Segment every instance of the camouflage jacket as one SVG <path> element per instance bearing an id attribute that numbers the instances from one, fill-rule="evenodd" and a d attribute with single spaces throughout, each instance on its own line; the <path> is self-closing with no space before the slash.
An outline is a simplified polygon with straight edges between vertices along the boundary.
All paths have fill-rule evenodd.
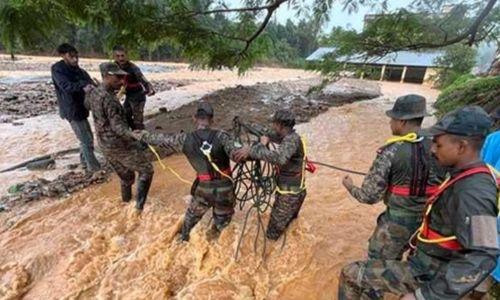
<path id="1" fill-rule="evenodd" d="M 403 142 L 397 142 L 380 148 L 367 176 L 365 177 L 361 187 L 353 186 L 349 191 L 352 196 L 362 203 L 373 204 L 383 200 L 386 205 L 390 216 L 392 214 L 399 217 L 410 216 L 420 217 L 424 208 L 427 197 L 425 194 L 404 196 L 392 193 L 390 190 L 390 186 L 411 186 L 413 176 L 420 180 L 424 180 L 422 183 L 425 191 L 425 186 L 438 186 L 442 181 L 445 175 L 445 170 L 438 166 L 437 162 L 430 153 L 431 139 L 425 139 L 420 142 L 423 147 L 423 154 L 421 158 L 426 169 L 421 173 L 413 173 L 415 166 L 411 163 L 414 159 L 412 152 L 415 143 Z"/>
<path id="2" fill-rule="evenodd" d="M 113 92 L 108 90 L 102 85 L 94 89 L 86 96 L 85 105 L 88 109 L 92 111 L 97 139 L 100 146 L 103 150 L 112 150 L 127 149 L 133 146 L 138 146 L 138 142 L 131 137 L 131 132 L 127 124 L 124 110 Z"/>
<path id="3" fill-rule="evenodd" d="M 278 168 L 278 174 L 277 183 L 281 186 L 291 186 L 295 187 L 301 185 L 303 173 L 304 151 L 300 135 L 293 131 L 286 136 L 282 138 L 277 149 L 275 150 L 271 150 L 259 142 L 251 147 L 249 155 L 252 159 L 263 160 L 276 165 Z M 274 137 L 273 140 L 277 140 Z"/>
<path id="4" fill-rule="evenodd" d="M 183 132 L 175 134 L 153 133 L 147 133 L 143 136 L 142 141 L 155 145 L 172 149 L 176 152 L 182 152 L 187 156 L 192 167 L 196 170 L 198 174 L 213 173 L 212 167 L 207 163 L 207 159 L 200 149 L 200 143 L 205 140 L 211 140 L 212 149 L 210 155 L 213 162 L 222 170 L 230 168 L 230 163 L 229 158 L 234 150 L 239 146 L 229 134 L 223 131 L 210 129 L 201 129 L 188 133 Z M 213 137 L 209 136 L 213 133 Z"/>
<path id="5" fill-rule="evenodd" d="M 429 227 L 443 236 L 456 236 L 458 242 L 462 246 L 462 250 L 448 250 L 437 244 L 431 244 L 418 241 L 416 253 L 409 258 L 412 271 L 417 278 L 429 279 L 415 293 L 419 299 L 460 299 L 486 278 L 496 265 L 496 257 L 500 254 L 497 242 L 497 220 L 498 212 L 496 183 L 490 174 L 481 173 L 466 177 L 456 182 L 447 189 L 443 193 L 435 202 L 429 216 Z M 476 162 L 461 170 L 451 170 L 451 177 L 455 176 L 468 169 L 484 165 Z"/>

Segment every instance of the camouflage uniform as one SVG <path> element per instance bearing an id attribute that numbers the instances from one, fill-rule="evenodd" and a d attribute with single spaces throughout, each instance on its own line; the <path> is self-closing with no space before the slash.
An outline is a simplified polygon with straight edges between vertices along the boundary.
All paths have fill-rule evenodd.
<path id="1" fill-rule="evenodd" d="M 151 84 L 145 77 L 138 66 L 128 61 L 125 65 L 121 66 L 121 69 L 128 73 L 125 78 L 125 85 L 126 97 L 123 105 L 128 124 L 133 129 L 140 130 L 144 129 L 144 109 L 146 100 L 146 96 L 152 88 Z"/>
<path id="2" fill-rule="evenodd" d="M 369 241 L 368 254 L 369 259 L 389 259 L 400 260 L 407 249 L 408 242 L 413 233 L 418 229 L 422 219 L 422 213 L 427 197 L 432 191 L 431 187 L 436 188 L 441 183 L 445 173 L 443 169 L 439 167 L 430 152 L 431 140 L 422 136 L 413 141 L 397 141 L 386 145 L 378 150 L 378 154 L 360 188 L 353 186 L 349 189 L 350 194 L 361 203 L 374 204 L 383 200 L 387 209 L 378 217 L 376 228 Z M 409 120 L 423 117 L 427 115 L 425 97 L 410 94 L 398 98 L 392 109 L 385 113 L 390 117 L 397 120 Z"/>
<path id="3" fill-rule="evenodd" d="M 498 248 L 496 232 L 496 218 L 498 214 L 497 187 L 494 179 L 483 163 L 473 162 L 461 169 L 450 170 L 450 185 L 442 189 L 428 201 L 434 200 L 432 207 L 425 216 L 424 226 L 420 234 L 432 242 L 416 239 L 416 249 L 405 262 L 393 260 L 370 260 L 353 263 L 343 268 L 339 282 L 339 300 L 373 299 L 382 299 L 381 291 L 400 295 L 412 292 L 417 299 L 461 299 L 486 278 L 496 264 L 496 258 L 500 252 Z M 458 122 L 450 124 L 450 119 L 456 118 L 453 114 L 446 116 L 433 127 L 437 128 L 442 125 L 457 135 L 479 135 L 486 125 L 480 119 L 486 117 L 467 107 L 459 111 Z M 482 172 L 459 177 L 463 174 L 477 168 L 483 168 Z M 446 242 L 437 242 L 441 237 L 456 237 Z M 428 231 L 433 231 L 436 236 L 431 236 Z M 473 122 L 477 126 L 469 126 Z"/>
<path id="4" fill-rule="evenodd" d="M 417 299 L 459 299 L 470 291 L 487 277 L 496 264 L 495 258 L 498 254 L 496 235 L 496 218 L 498 211 L 496 200 L 496 186 L 489 174 L 477 174 L 461 180 L 456 183 L 439 198 L 430 215 L 432 227 L 447 235 L 456 235 L 464 249 L 459 251 L 452 251 L 441 247 L 437 244 L 428 244 L 417 241 L 416 252 L 410 257 L 408 262 L 404 262 L 392 260 L 371 260 L 350 264 L 342 270 L 339 286 L 339 299 L 383 299 L 378 295 L 381 291 L 400 295 L 407 293 L 415 292 Z M 455 170 L 452 175 L 457 173 L 464 170 Z M 476 164 L 468 167 L 474 167 L 482 164 Z"/>
<path id="5" fill-rule="evenodd" d="M 377 218 L 377 226 L 369 241 L 368 254 L 369 259 L 391 259 L 400 260 L 407 247 L 409 239 L 418 228 L 422 219 L 422 213 L 426 200 L 425 185 L 436 186 L 442 181 L 443 172 L 437 165 L 436 160 L 431 157 L 430 150 L 431 141 L 427 138 L 418 143 L 398 142 L 391 144 L 379 149 L 378 154 L 368 174 L 365 178 L 361 187 L 352 187 L 348 192 L 361 203 L 374 204 L 383 200 L 387 209 Z M 425 181 L 417 183 L 423 187 L 420 192 L 406 196 L 395 194 L 388 190 L 390 186 L 409 186 L 415 176 Z M 420 168 L 412 163 L 415 157 L 415 151 L 422 151 L 419 155 L 421 160 Z"/>
<path id="6" fill-rule="evenodd" d="M 274 151 L 259 143 L 253 146 L 250 150 L 249 156 L 253 159 L 262 160 L 275 164 L 278 168 L 277 185 L 279 189 L 276 194 L 266 234 L 269 239 L 276 240 L 281 236 L 293 219 L 297 218 L 299 212 L 306 196 L 306 188 L 302 186 L 304 173 L 303 174 L 304 151 L 301 138 L 294 130 L 286 136 L 281 141 L 278 149 Z"/>
<path id="7" fill-rule="evenodd" d="M 88 109 L 92 111 L 98 143 L 104 155 L 118 175 L 121 180 L 123 200 L 129 201 L 132 193 L 129 190 L 135 179 L 134 171 L 139 173 L 139 178 L 138 190 L 143 185 L 151 181 L 154 171 L 152 165 L 146 157 L 138 142 L 132 138 L 131 133 L 125 119 L 125 114 L 123 109 L 113 92 L 102 85 L 95 89 L 86 97 L 85 102 Z M 138 208 L 142 209 L 145 199 L 138 199 Z"/>
<path id="8" fill-rule="evenodd" d="M 229 156 L 236 147 L 234 140 L 225 132 L 207 128 L 205 129 L 199 129 L 190 133 L 169 134 L 155 133 L 146 133 L 141 140 L 150 144 L 158 145 L 170 148 L 178 152 L 184 153 L 187 157 L 190 163 L 197 173 L 197 178 L 193 184 L 191 192 L 193 197 L 186 212 L 181 234 L 183 240 L 188 240 L 190 231 L 199 221 L 207 211 L 208 209 L 213 208 L 213 212 L 214 230 L 220 231 L 230 223 L 234 210 L 235 200 L 232 181 L 218 173 L 212 166 L 200 149 L 201 145 L 205 141 L 212 145 L 211 154 L 212 162 L 222 171 L 227 175 L 231 177 L 230 162 Z"/>

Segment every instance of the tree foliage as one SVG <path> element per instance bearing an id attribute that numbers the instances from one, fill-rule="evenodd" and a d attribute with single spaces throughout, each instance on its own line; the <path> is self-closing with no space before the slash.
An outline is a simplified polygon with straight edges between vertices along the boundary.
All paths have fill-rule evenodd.
<path id="1" fill-rule="evenodd" d="M 436 82 L 439 87 L 444 88 L 455 82 L 459 77 L 470 73 L 476 62 L 476 56 L 477 52 L 475 49 L 462 44 L 455 44 L 447 47 L 444 55 L 435 60 L 436 65 L 442 67 L 438 70 L 437 75 Z"/>
<path id="2" fill-rule="evenodd" d="M 382 55 L 396 50 L 435 48 L 462 42 L 473 44 L 481 40 L 497 38 L 499 14 L 491 11 L 498 11 L 497 0 L 474 0 L 448 1 L 459 5 L 446 14 L 437 13 L 443 8 L 445 0 L 415 0 L 408 10 L 388 11 L 386 1 L 366 0 L 314 0 L 309 8 L 304 0 L 243 0 L 240 7 L 233 7 L 223 0 L 63 0 L 2 0 L 0 4 L 0 35 L 2 43 L 12 53 L 20 48 L 33 49 L 39 45 L 53 43 L 53 36 L 59 36 L 61 31 L 72 30 L 76 33 L 84 27 L 84 34 L 105 33 L 99 39 L 107 50 L 114 44 L 119 43 L 139 52 L 146 48 L 150 52 L 164 45 L 169 45 L 169 49 L 177 51 L 196 66 L 215 69 L 223 67 L 237 68 L 242 72 L 273 51 L 284 51 L 273 55 L 279 60 L 286 60 L 295 50 L 300 57 L 312 51 L 314 34 L 329 18 L 329 13 L 334 7 L 354 11 L 361 6 L 372 6 L 383 14 L 367 24 L 362 32 L 343 32 L 345 39 L 330 37 L 338 41 L 342 53 L 360 53 Z M 278 8 L 286 5 L 307 18 L 304 24 L 297 24 L 297 35 L 276 41 L 271 33 L 272 17 Z"/>

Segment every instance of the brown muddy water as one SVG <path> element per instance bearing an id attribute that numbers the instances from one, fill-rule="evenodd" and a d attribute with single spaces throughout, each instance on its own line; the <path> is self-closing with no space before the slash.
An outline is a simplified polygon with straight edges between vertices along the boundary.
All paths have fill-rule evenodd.
<path id="1" fill-rule="evenodd" d="M 178 243 L 175 237 L 184 213 L 189 187 L 155 165 L 156 173 L 148 202 L 142 216 L 135 215 L 133 207 L 120 203 L 118 182 L 116 176 L 108 183 L 86 189 L 66 199 L 32 202 L 16 210 L 0 214 L 0 297 L 4 299 L 279 299 L 336 299 L 338 276 L 341 268 L 345 263 L 365 258 L 367 239 L 374 227 L 376 216 L 383 209 L 381 205 L 370 206 L 359 204 L 347 195 L 341 184 L 343 173 L 320 167 L 317 173 L 307 176 L 308 195 L 298 219 L 289 228 L 285 247 L 281 249 L 282 241 L 268 242 L 264 260 L 261 254 L 261 241 L 257 253 L 253 252 L 257 221 L 254 215 L 250 219 L 238 261 L 234 261 L 234 254 L 243 224 L 244 212 L 237 211 L 232 223 L 223 232 L 217 241 L 207 241 L 205 236 L 209 222 L 208 214 L 194 229 L 189 243 Z M 392 105 L 392 100 L 380 99 L 355 103 L 331 109 L 299 127 L 298 131 L 308 140 L 310 158 L 361 171 L 368 169 L 377 148 L 389 136 L 388 123 L 383 111 Z M 183 156 L 175 155 L 163 160 L 186 178 L 193 178 L 194 174 Z M 355 176 L 355 182 L 359 184 L 363 178 Z M 269 211 L 265 215 L 265 224 L 268 219 Z"/>

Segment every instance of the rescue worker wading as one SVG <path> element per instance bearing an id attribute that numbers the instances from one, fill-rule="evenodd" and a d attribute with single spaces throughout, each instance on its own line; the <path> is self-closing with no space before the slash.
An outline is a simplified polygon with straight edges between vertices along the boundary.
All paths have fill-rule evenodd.
<path id="1" fill-rule="evenodd" d="M 497 240 L 498 190 L 498 180 L 487 166 L 480 159 L 479 153 L 492 123 L 486 112 L 477 106 L 467 106 L 446 115 L 429 130 L 434 136 L 432 150 L 441 165 L 450 168 L 450 175 L 427 201 L 422 225 L 416 234 L 413 243 L 416 249 L 405 262 L 394 260 L 370 260 L 353 263 L 343 268 L 339 282 L 339 292 L 338 299 L 382 299 L 379 292 L 388 292 L 403 296 L 403 300 L 416 299 L 437 300 L 460 299 L 470 292 L 489 275 L 495 266 L 499 252 Z"/>
<path id="2" fill-rule="evenodd" d="M 144 129 L 144 110 L 146 99 L 146 95 L 151 96 L 155 94 L 155 91 L 152 85 L 145 77 L 138 66 L 128 60 L 126 49 L 122 46 L 115 46 L 113 49 L 113 57 L 115 61 L 123 71 L 127 72 L 124 83 L 125 95 L 125 100 L 123 104 L 128 124 L 132 129 L 139 130 Z"/>
<path id="3" fill-rule="evenodd" d="M 247 146 L 239 150 L 235 154 L 235 160 L 240 161 L 249 158 L 257 160 L 263 160 L 276 165 L 278 169 L 277 176 L 277 188 L 275 201 L 272 208 L 270 220 L 267 227 L 266 236 L 272 240 L 278 240 L 283 233 L 292 221 L 297 217 L 306 196 L 305 179 L 305 172 L 306 162 L 304 145 L 301 137 L 294 131 L 295 121 L 295 115 L 289 110 L 278 110 L 273 117 L 273 134 L 278 135 L 273 138 L 273 142 L 278 142 L 279 146 L 277 150 L 270 150 L 267 146 L 270 141 L 270 137 L 264 136 L 260 137 L 260 142 L 251 147 Z"/>
<path id="4" fill-rule="evenodd" d="M 138 131 L 134 132 L 137 139 L 150 144 L 169 148 L 184 153 L 197 173 L 197 178 L 193 184 L 191 192 L 192 198 L 185 215 L 180 238 L 185 241 L 189 241 L 189 234 L 192 229 L 209 209 L 213 207 L 213 225 L 208 234 L 209 239 L 217 237 L 221 230 L 229 224 L 234 213 L 235 200 L 231 176 L 230 157 L 234 149 L 238 146 L 232 137 L 226 132 L 210 128 L 213 122 L 214 111 L 210 104 L 206 102 L 201 102 L 194 116 L 196 130 L 189 133 L 182 132 L 178 134 L 149 133 L 145 131 Z"/>
<path id="5" fill-rule="evenodd" d="M 88 109 L 92 111 L 98 143 L 105 157 L 121 179 L 121 186 L 122 200 L 126 202 L 130 201 L 132 197 L 132 186 L 135 180 L 135 172 L 139 173 L 137 188 L 136 208 L 140 213 L 143 209 L 152 180 L 154 171 L 152 166 L 141 149 L 141 145 L 133 138 L 133 135 L 127 124 L 123 108 L 116 97 L 115 92 L 123 85 L 123 78 L 126 73 L 119 68 L 115 63 L 104 63 L 100 65 L 100 69 L 103 79 L 103 83 L 99 87 L 92 90 L 85 100 L 85 104 Z"/>
<path id="6" fill-rule="evenodd" d="M 352 196 L 362 203 L 373 204 L 383 200 L 387 209 L 378 217 L 376 228 L 369 241 L 368 254 L 369 259 L 391 259 L 400 260 L 408 246 L 408 242 L 411 236 L 419 226 L 421 222 L 426 199 L 441 183 L 444 173 L 430 153 L 431 139 L 419 136 L 423 119 L 427 115 L 425 97 L 410 94 L 397 99 L 392 110 L 385 112 L 391 118 L 390 125 L 394 137 L 388 140 L 386 144 L 380 148 L 369 172 L 360 188 L 353 185 L 352 179 L 347 175 L 342 182 Z"/>

